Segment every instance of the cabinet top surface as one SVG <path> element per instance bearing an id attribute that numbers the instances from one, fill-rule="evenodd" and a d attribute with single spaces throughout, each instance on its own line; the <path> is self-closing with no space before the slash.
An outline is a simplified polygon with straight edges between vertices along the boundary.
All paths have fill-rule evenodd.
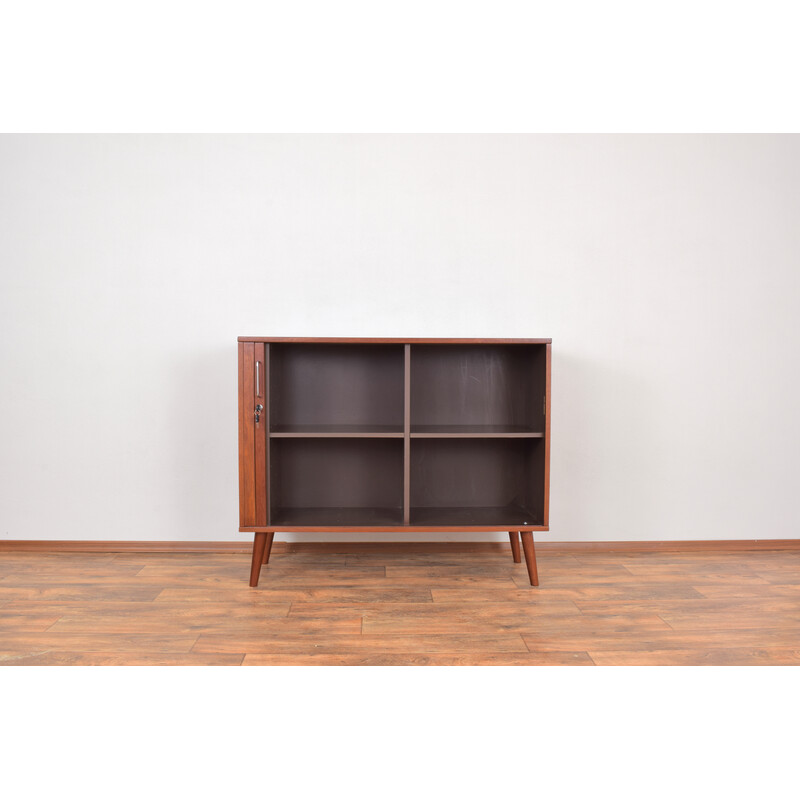
<path id="1" fill-rule="evenodd" d="M 548 344 L 552 343 L 552 338 L 372 338 L 350 337 L 272 337 L 238 336 L 238 342 L 293 343 L 323 343 L 406 344 Z"/>

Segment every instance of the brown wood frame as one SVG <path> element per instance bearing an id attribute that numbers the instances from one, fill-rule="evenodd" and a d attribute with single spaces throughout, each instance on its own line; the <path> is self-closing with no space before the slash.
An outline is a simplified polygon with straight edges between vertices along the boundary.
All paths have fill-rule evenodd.
<path id="1" fill-rule="evenodd" d="M 255 337 L 241 336 L 236 340 L 241 343 L 308 343 L 331 344 L 470 344 L 552 344 L 552 338 L 408 338 L 370 338 L 348 337 Z"/>
<path id="2" fill-rule="evenodd" d="M 436 438 L 544 438 L 544 492 L 541 524 L 514 524 L 509 533 L 514 562 L 520 563 L 520 534 L 531 585 L 539 585 L 532 532 L 549 531 L 549 491 L 551 392 L 551 339 L 472 339 L 387 338 L 251 337 L 238 337 L 239 377 L 238 383 L 239 439 L 240 532 L 254 532 L 250 585 L 257 586 L 262 563 L 267 563 L 275 532 L 344 532 L 355 533 L 423 531 L 430 532 L 489 532 L 509 528 L 504 525 L 415 525 L 410 523 L 410 442 L 412 438 L 426 438 L 434 435 L 411 431 L 411 408 L 410 391 L 411 345 L 545 345 L 544 431 L 535 433 L 477 434 L 450 434 Z M 270 432 L 270 371 L 269 367 L 271 344 L 361 344 L 404 345 L 404 390 L 402 431 L 381 433 L 384 438 L 403 438 L 403 506 L 402 525 L 280 525 L 270 519 L 270 438 L 286 438 L 308 436 L 302 433 Z M 376 437 L 374 433 L 347 433 L 347 438 Z M 313 434 L 315 438 L 343 436 L 337 432 Z M 264 407 L 257 419 L 255 412 L 257 404 Z"/>

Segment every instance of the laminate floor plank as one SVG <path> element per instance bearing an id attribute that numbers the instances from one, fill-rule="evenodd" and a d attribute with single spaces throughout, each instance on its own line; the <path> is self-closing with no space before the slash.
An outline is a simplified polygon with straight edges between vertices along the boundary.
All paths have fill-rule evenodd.
<path id="1" fill-rule="evenodd" d="M 706 584 L 699 582 L 692 587 L 701 595 L 707 598 L 723 598 L 735 600 L 745 598 L 753 598 L 788 597 L 800 599 L 800 584 L 782 584 L 766 582 L 762 585 L 740 585 L 735 580 L 728 584 Z"/>
<path id="2" fill-rule="evenodd" d="M 379 564 L 388 567 L 456 567 L 479 566 L 506 568 L 511 561 L 511 550 L 509 546 L 507 553 L 483 554 L 475 552 L 459 553 L 399 553 L 389 556 L 378 554 L 360 554 L 346 558 L 346 566 L 373 565 Z M 537 555 L 538 562 L 550 569 L 560 568 L 573 570 L 580 564 L 573 556 L 559 556 L 541 557 Z M 292 556 L 283 556 L 287 561 L 291 561 Z"/>
<path id="3" fill-rule="evenodd" d="M 0 612 L 0 647 L 4 638 L 4 634 L 9 631 L 19 630 L 34 631 L 34 632 L 47 630 L 60 619 L 59 615 L 32 613 L 23 614 L 13 611 L 9 612 L 6 606 Z"/>
<path id="4" fill-rule="evenodd" d="M 48 632 L 53 634 L 68 633 L 78 633 L 88 635 L 117 633 L 122 635 L 155 633 L 160 635 L 191 636 L 206 634 L 220 634 L 235 637 L 298 635 L 315 632 L 338 635 L 343 634 L 357 635 L 362 629 L 362 616 L 317 619 L 300 617 L 223 617 L 174 617 L 166 615 L 160 618 L 128 616 L 122 617 L 96 618 L 89 616 L 73 617 L 65 616 L 48 628 Z"/>
<path id="5" fill-rule="evenodd" d="M 154 601 L 167 603 L 178 602 L 218 602 L 219 600 L 255 604 L 266 602 L 272 603 L 315 602 L 340 603 L 357 602 L 432 602 L 431 590 L 423 588 L 406 589 L 393 586 L 381 586 L 345 585 L 328 588 L 289 588 L 271 589 L 261 585 L 255 589 L 246 588 L 228 591 L 219 590 L 215 591 L 201 588 L 165 588 Z"/>
<path id="6" fill-rule="evenodd" d="M 363 615 L 363 634 L 414 634 L 423 635 L 452 633 L 488 635 L 494 632 L 514 632 L 526 635 L 563 635 L 572 637 L 583 636 L 591 640 L 598 635 L 646 635 L 653 630 L 659 631 L 670 630 L 669 625 L 656 615 L 643 615 L 628 617 L 591 617 L 568 615 L 557 616 L 543 615 L 536 617 L 524 614 L 490 618 L 484 618 L 467 615 L 407 615 L 403 616 L 383 615 L 378 612 Z"/>
<path id="7" fill-rule="evenodd" d="M 0 555 L 0 564 L 10 563 L 23 564 L 40 564 L 53 563 L 66 564 L 83 562 L 93 565 L 104 563 L 110 563 L 116 560 L 116 555 L 112 553 L 82 553 L 46 551 L 21 551 L 1 550 Z"/>
<path id="8" fill-rule="evenodd" d="M 15 654 L 5 658 L 0 653 L 0 666 L 239 666 L 243 662 L 244 654 L 151 653 L 87 652 L 47 651 L 42 653 L 20 656 Z"/>
<path id="9" fill-rule="evenodd" d="M 262 567 L 262 576 L 274 582 L 279 581 L 303 579 L 310 583 L 317 581 L 324 583 L 329 581 L 352 580 L 385 579 L 387 569 L 382 565 L 376 565 L 347 567 L 343 564 L 333 566 L 319 563 L 291 564 L 274 564 L 270 558 L 270 563 Z M 178 565 L 163 566 L 159 565 L 143 567 L 137 576 L 144 580 L 173 581 L 195 581 L 205 583 L 209 581 L 241 581 L 242 565 L 204 565 L 185 567 Z"/>
<path id="10" fill-rule="evenodd" d="M 330 618 L 356 613 L 365 616 L 405 619 L 411 617 L 448 620 L 466 617 L 477 620 L 501 620 L 506 619 L 551 617 L 559 620 L 566 616 L 584 618 L 572 600 L 532 604 L 508 603 L 447 603 L 443 602 L 431 603 L 326 603 L 296 602 L 291 604 L 290 617 Z"/>
<path id="11" fill-rule="evenodd" d="M 655 650 L 645 651 L 593 651 L 589 654 L 597 665 L 610 666 L 763 666 L 772 665 L 800 665 L 800 649 L 772 647 L 768 649 L 736 648 Z"/>
<path id="12" fill-rule="evenodd" d="M 724 569 L 739 566 L 754 570 L 763 565 L 770 569 L 779 564 L 800 566 L 800 556 L 797 551 L 771 553 L 755 551 L 747 552 L 722 552 L 716 551 L 712 553 L 700 552 L 668 553 L 642 552 L 637 553 L 625 552 L 617 554 L 594 554 L 590 553 L 576 554 L 574 559 L 582 566 L 613 564 L 625 566 L 632 569 L 649 567 L 680 568 L 684 567 L 693 572 L 703 569 Z"/>
<path id="13" fill-rule="evenodd" d="M 429 653 L 397 653 L 349 654 L 343 655 L 319 653 L 308 654 L 304 653 L 247 654 L 243 662 L 243 666 L 283 666 L 287 665 L 302 666 L 590 666 L 595 664 L 586 652 L 553 651 L 538 653 L 516 653 L 504 652 L 500 654 Z"/>
<path id="14" fill-rule="evenodd" d="M 583 582 L 599 585 L 611 585 L 623 589 L 628 586 L 645 586 L 657 589 L 661 586 L 671 588 L 683 584 L 682 576 L 660 572 L 634 575 L 630 573 L 600 573 L 592 571 L 581 575 Z M 747 586 L 761 586 L 769 584 L 768 580 L 757 575 L 732 572 L 729 574 L 703 573 L 702 577 L 704 584 L 711 585 L 715 584 Z M 575 571 L 571 574 L 565 573 L 549 575 L 548 586 L 554 588 L 575 586 Z M 516 585 L 523 589 L 528 584 L 527 575 L 515 575 L 511 576 Z"/>
<path id="15" fill-rule="evenodd" d="M 251 603 L 242 603 L 218 601 L 213 603 L 190 602 L 186 603 L 118 601 L 80 601 L 18 600 L 6 603 L 1 614 L 14 615 L 23 620 L 29 615 L 53 615 L 74 617 L 87 616 L 98 619 L 133 617 L 158 619 L 166 616 L 190 620 L 195 619 L 222 618 L 232 620 L 244 618 L 286 617 L 291 607 L 291 602 L 274 603 L 258 601 Z"/>
<path id="16" fill-rule="evenodd" d="M 800 586 L 800 569 L 796 570 L 789 570 L 782 569 L 770 571 L 759 570 L 757 574 L 766 581 L 771 584 L 790 585 Z"/>
<path id="17" fill-rule="evenodd" d="M 760 578 L 758 566 L 754 564 L 744 563 L 739 559 L 722 562 L 718 560 L 701 562 L 683 561 L 679 563 L 644 561 L 634 562 L 623 562 L 623 566 L 631 574 L 641 576 L 657 576 L 674 577 L 700 574 L 704 576 L 715 575 L 719 576 L 719 580 L 725 580 L 738 575 Z"/>
<path id="18" fill-rule="evenodd" d="M 530 650 L 534 652 L 539 649 L 557 649 L 576 650 L 581 644 L 590 654 L 600 650 L 630 650 L 635 651 L 695 649 L 719 649 L 747 647 L 769 649 L 776 647 L 794 649 L 800 647 L 797 628 L 793 626 L 788 628 L 708 630 L 696 630 L 652 629 L 645 631 L 619 629 L 613 632 L 577 633 L 566 631 L 544 630 L 521 634 Z"/>
<path id="19" fill-rule="evenodd" d="M 505 563 L 485 564 L 476 561 L 468 564 L 440 565 L 386 566 L 386 577 L 397 579 L 435 579 L 473 576 L 485 579 L 492 578 L 504 580 L 529 580 L 524 565 L 511 563 L 512 567 Z M 565 582 L 574 582 L 575 575 L 580 573 L 584 581 L 612 581 L 617 579 L 641 582 L 624 568 L 615 566 L 600 570 L 578 569 L 572 566 L 568 567 L 561 566 L 549 570 L 548 575 L 554 585 Z M 537 559 L 539 565 L 543 570 L 548 568 Z"/>
<path id="20" fill-rule="evenodd" d="M 121 564 L 109 562 L 105 564 L 93 564 L 87 563 L 63 565 L 56 563 L 50 563 L 41 565 L 29 564 L 20 565 L 4 570 L 0 585 L 8 585 L 14 583 L 14 579 L 26 580 L 34 580 L 40 582 L 84 582 L 87 577 L 96 578 L 126 577 L 135 575 L 144 568 L 145 564 Z"/>
<path id="21" fill-rule="evenodd" d="M 204 634 L 199 637 L 192 651 L 200 653 L 226 652 L 265 653 L 296 653 L 301 654 L 324 653 L 328 654 L 377 653 L 408 653 L 415 647 L 425 653 L 437 652 L 494 654 L 503 652 L 526 653 L 528 649 L 520 635 L 514 633 L 489 635 L 358 635 L 346 636 L 321 634 L 302 636 L 271 636 L 251 637 L 229 636 L 225 634 Z"/>
<path id="22" fill-rule="evenodd" d="M 602 615 L 630 613 L 633 609 L 640 613 L 650 613 L 662 615 L 673 614 L 688 614 L 697 619 L 703 619 L 713 614 L 734 612 L 745 619 L 751 615 L 772 615 L 779 619 L 783 613 L 791 614 L 800 610 L 800 601 L 789 598 L 756 597 L 712 599 L 708 598 L 669 598 L 651 601 L 639 601 L 635 605 L 615 600 L 602 601 L 582 599 L 572 601 L 583 615 Z"/>
<path id="23" fill-rule="evenodd" d="M 62 600 L 73 601 L 77 600 L 112 601 L 152 601 L 165 589 L 162 583 L 156 586 L 144 585 L 131 585 L 119 582 L 113 582 L 106 585 L 97 585 L 90 583 L 41 586 L 0 586 L 0 607 L 5 602 L 21 600 Z"/>
<path id="24" fill-rule="evenodd" d="M 575 582 L 572 587 L 548 587 L 542 592 L 542 586 L 533 589 L 528 583 L 527 588 L 521 588 L 515 584 L 514 588 L 489 590 L 479 588 L 466 592 L 453 588 L 441 586 L 432 587 L 431 592 L 434 602 L 489 603 L 493 602 L 512 603 L 536 603 L 543 602 L 542 595 L 551 601 L 580 603 L 607 602 L 623 603 L 634 609 L 638 603 L 658 603 L 673 600 L 700 600 L 705 599 L 694 587 L 682 586 L 652 587 L 645 583 L 623 586 L 618 586 L 611 584 L 589 584 L 582 586 Z"/>
<path id="25" fill-rule="evenodd" d="M 741 609 L 707 611 L 702 609 L 700 613 L 688 612 L 679 613 L 671 612 L 663 612 L 659 616 L 674 629 L 681 630 L 698 631 L 717 628 L 726 630 L 760 628 L 787 628 L 796 627 L 798 638 L 798 646 L 800 646 L 800 605 L 793 610 L 778 613 L 768 610 L 751 611 L 744 615 Z"/>
<path id="26" fill-rule="evenodd" d="M 188 653 L 199 637 L 195 634 L 166 635 L 157 633 L 106 633 L 36 632 L 15 632 L 4 633 L 0 645 L 4 651 L 21 653 L 46 651 L 95 652 L 105 652 Z"/>
<path id="27" fill-rule="evenodd" d="M 461 575 L 454 573 L 438 577 L 430 576 L 419 576 L 409 575 L 405 576 L 387 575 L 386 586 L 427 587 L 431 590 L 435 588 L 462 588 L 468 592 L 474 589 L 513 589 L 515 584 L 512 578 L 497 574 L 484 576 L 478 573 Z"/>
<path id="28" fill-rule="evenodd" d="M 79 591 L 91 590 L 106 594 L 116 591 L 123 591 L 129 589 L 158 591 L 170 585 L 170 578 L 148 578 L 137 575 L 126 576 L 104 575 L 100 576 L 86 575 L 73 575 L 61 577 L 47 576 L 30 576 L 15 573 L 0 580 L 0 596 L 11 594 L 17 589 L 39 590 L 43 592 L 64 591 Z M 233 585 L 235 578 L 223 576 L 191 579 L 184 576 L 183 582 L 192 581 L 200 586 L 214 584 L 225 586 Z"/>
<path id="29" fill-rule="evenodd" d="M 253 587 L 255 592 L 265 589 L 303 586 L 314 587 L 355 586 L 378 587 L 387 585 L 383 570 L 366 572 L 361 570 L 352 573 L 343 568 L 334 572 L 329 570 L 305 571 L 301 568 L 288 571 L 272 571 L 266 564 L 261 571 L 259 587 Z M 194 587 L 212 590 L 238 590 L 242 588 L 241 574 L 237 575 L 219 574 L 193 575 L 188 571 L 182 575 L 177 573 L 167 575 L 151 573 L 140 576 L 150 582 L 158 581 L 165 587 Z"/>

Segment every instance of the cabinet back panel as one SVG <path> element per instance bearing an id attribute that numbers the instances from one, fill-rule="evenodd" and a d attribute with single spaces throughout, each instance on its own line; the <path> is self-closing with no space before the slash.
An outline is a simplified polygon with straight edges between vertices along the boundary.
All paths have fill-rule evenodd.
<path id="1" fill-rule="evenodd" d="M 545 391 L 545 345 L 417 345 L 411 348 L 411 428 L 418 426 L 463 425 L 488 425 L 519 426 L 538 431 L 543 429 L 542 399 Z"/>
<path id="2" fill-rule="evenodd" d="M 519 506 L 529 510 L 535 519 L 541 519 L 541 499 L 543 484 L 539 462 L 543 465 L 544 448 L 540 439 L 418 439 L 411 442 L 411 475 L 410 498 L 411 507 L 461 507 L 465 508 Z"/>
<path id="3" fill-rule="evenodd" d="M 271 439 L 270 444 L 270 500 L 272 508 L 293 508 L 360 507 L 401 508 L 403 504 L 403 441 L 398 439 L 331 439 L 300 438 L 296 439 Z"/>
<path id="4" fill-rule="evenodd" d="M 282 426 L 327 425 L 388 425 L 403 428 L 404 348 L 400 345 L 270 344 L 270 425 L 275 430 Z"/>

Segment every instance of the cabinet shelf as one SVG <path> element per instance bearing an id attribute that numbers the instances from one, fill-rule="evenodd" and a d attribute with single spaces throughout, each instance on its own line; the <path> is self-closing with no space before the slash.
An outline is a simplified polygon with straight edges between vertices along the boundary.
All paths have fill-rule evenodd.
<path id="1" fill-rule="evenodd" d="M 271 524 L 289 527 L 363 527 L 400 526 L 403 521 L 403 507 L 388 508 L 378 507 L 279 507 L 272 510 Z"/>
<path id="2" fill-rule="evenodd" d="M 531 428 L 520 425 L 411 425 L 410 438 L 541 438 L 545 435 L 540 431 L 535 431 Z"/>
<path id="3" fill-rule="evenodd" d="M 418 507 L 412 506 L 410 510 L 410 524 L 416 526 L 486 526 L 511 527 L 519 525 L 541 525 L 541 519 L 537 519 L 537 515 L 519 505 L 467 507 L 462 506 L 450 507 Z"/>
<path id="4" fill-rule="evenodd" d="M 274 426 L 270 431 L 270 436 L 274 438 L 404 438 L 403 425 L 354 425 L 350 424 L 304 425 L 294 425 L 284 424 Z"/>

